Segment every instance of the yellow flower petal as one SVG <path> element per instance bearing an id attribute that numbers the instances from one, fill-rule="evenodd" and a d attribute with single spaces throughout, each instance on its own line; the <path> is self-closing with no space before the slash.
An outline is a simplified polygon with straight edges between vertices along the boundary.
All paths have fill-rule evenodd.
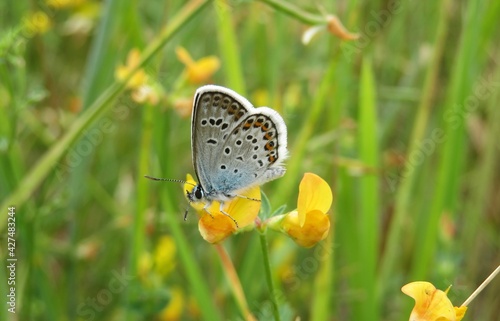
<path id="1" fill-rule="evenodd" d="M 209 80 L 212 76 L 220 67 L 220 62 L 218 58 L 214 56 L 210 56 L 208 57 L 202 58 L 195 63 L 187 68 L 187 73 L 188 81 L 192 83 L 192 84 L 196 84 L 203 83 Z"/>
<path id="2" fill-rule="evenodd" d="M 147 76 L 143 69 L 141 69 L 137 71 L 136 72 L 129 80 L 127 84 L 127 87 L 133 89 L 137 89 L 144 85 L 147 81 Z"/>
<path id="3" fill-rule="evenodd" d="M 185 48 L 181 47 L 176 47 L 176 54 L 178 58 L 182 63 L 186 65 L 186 73 L 188 81 L 193 84 L 197 84 L 207 82 L 212 76 L 220 67 L 220 60 L 215 56 L 210 56 L 202 58 L 198 61 L 194 61 L 191 57 L 189 53 Z"/>
<path id="4" fill-rule="evenodd" d="M 132 49 L 131 49 L 127 57 L 127 66 L 130 68 L 136 68 L 140 61 L 140 53 L 139 49 L 135 48 L 134 48 Z"/>
<path id="5" fill-rule="evenodd" d="M 177 57 L 181 62 L 187 66 L 189 66 L 193 64 L 194 62 L 189 53 L 185 48 L 179 46 L 175 49 Z"/>
<path id="6" fill-rule="evenodd" d="M 260 203 L 261 197 L 259 185 L 252 188 L 244 192 L 242 195 L 248 198 L 237 197 L 230 201 L 223 209 L 228 213 L 237 221 L 240 228 L 246 227 L 254 222 L 260 210 L 261 202 Z M 259 200 L 260 201 L 251 200 L 253 199 Z"/>
<path id="7" fill-rule="evenodd" d="M 432 283 L 420 281 L 410 283 L 402 287 L 401 291 L 415 300 L 415 305 L 410 316 L 410 321 L 457 321 L 455 310 L 451 302 L 443 291 L 436 289 Z"/>
<path id="8" fill-rule="evenodd" d="M 303 178 L 299 186 L 298 204 L 297 209 L 299 217 L 299 222 L 300 226 L 304 226 L 306 219 L 306 213 L 315 210 L 325 213 L 330 209 L 333 199 L 331 188 L 322 178 L 315 174 L 309 173 L 305 173 Z"/>
<path id="9" fill-rule="evenodd" d="M 124 66 L 125 65 L 121 65 L 117 67 L 115 71 L 115 78 L 121 81 L 123 81 L 127 76 L 129 71 L 128 67 Z"/>
<path id="10" fill-rule="evenodd" d="M 185 190 L 190 192 L 195 188 L 193 187 L 197 184 L 196 182 L 192 176 L 193 175 L 187 174 L 186 177 L 186 183 L 184 185 Z"/>
<path id="11" fill-rule="evenodd" d="M 226 238 L 231 235 L 236 231 L 236 227 L 233 221 L 228 217 L 219 212 L 215 213 L 212 213 L 213 217 L 208 214 L 203 215 L 199 221 L 199 230 L 202 237 L 208 242 L 214 244 L 222 241 Z"/>
<path id="12" fill-rule="evenodd" d="M 306 213 L 306 220 L 302 226 L 299 222 L 299 216 L 298 211 L 293 211 L 287 214 L 281 222 L 282 230 L 294 240 L 298 245 L 305 247 L 311 247 L 328 236 L 330 225 L 330 221 L 328 216 L 320 210 L 313 210 Z"/>
<path id="13" fill-rule="evenodd" d="M 40 34 L 46 33 L 51 27 L 52 23 L 50 19 L 45 12 L 39 10 L 29 15 L 23 19 L 23 29 L 31 35 Z"/>
<path id="14" fill-rule="evenodd" d="M 137 48 L 133 48 L 129 53 L 127 57 L 126 65 L 118 66 L 115 72 L 115 76 L 118 80 L 123 81 L 127 78 L 132 71 L 137 67 L 140 62 L 140 52 Z M 131 89 L 137 89 L 146 84 L 148 79 L 147 75 L 143 69 L 141 69 L 136 71 L 134 75 L 129 79 L 127 83 L 127 87 Z"/>
<path id="15" fill-rule="evenodd" d="M 455 312 L 456 316 L 456 321 L 458 321 L 462 320 L 467 310 L 467 308 L 466 306 L 463 306 L 459 307 L 454 307 Z"/>
<path id="16" fill-rule="evenodd" d="M 190 174 L 186 174 L 186 182 L 184 185 L 184 195 L 188 201 L 187 194 L 191 192 L 197 184 L 196 182 Z M 201 202 L 191 202 L 190 205 L 193 208 L 198 212 L 202 211 L 205 205 L 205 203 Z"/>

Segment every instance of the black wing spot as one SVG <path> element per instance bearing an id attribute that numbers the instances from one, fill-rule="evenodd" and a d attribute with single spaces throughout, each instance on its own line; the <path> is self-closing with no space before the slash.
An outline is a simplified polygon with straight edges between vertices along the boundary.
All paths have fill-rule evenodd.
<path id="1" fill-rule="evenodd" d="M 242 161 L 243 161 L 243 157 L 241 156 L 239 156 L 235 159 Z"/>
<path id="2" fill-rule="evenodd" d="M 210 118 L 209 121 L 212 126 L 216 125 L 215 124 L 215 119 L 214 118 Z"/>
<path id="3" fill-rule="evenodd" d="M 256 146 L 253 148 L 255 152 L 256 151 L 259 149 L 259 146 Z"/>
<path id="4" fill-rule="evenodd" d="M 222 130 L 226 130 L 229 126 L 229 124 L 227 123 L 223 123 L 221 127 Z"/>
<path id="5" fill-rule="evenodd" d="M 252 140 L 253 138 L 253 136 L 251 135 L 247 135 L 246 138 L 248 140 Z"/>
<path id="6" fill-rule="evenodd" d="M 243 116 L 245 112 L 242 110 L 241 109 L 235 117 L 237 121 L 238 120 Z"/>
<path id="7" fill-rule="evenodd" d="M 253 119 L 248 119 L 243 126 L 242 130 L 243 129 L 245 131 L 249 130 L 251 127 L 253 123 Z"/>
<path id="8" fill-rule="evenodd" d="M 213 106 L 216 107 L 218 106 L 220 102 L 222 97 L 221 96 L 220 94 L 216 94 L 215 96 L 214 94 L 213 102 Z"/>
<path id="9" fill-rule="evenodd" d="M 258 158 L 257 154 L 255 154 L 251 157 L 254 159 L 257 159 Z"/>
<path id="10" fill-rule="evenodd" d="M 220 166 L 220 169 L 225 170 L 227 168 L 226 165 L 224 165 L 224 164 Z"/>
<path id="11" fill-rule="evenodd" d="M 210 102 L 210 96 L 206 94 L 205 94 L 202 99 L 202 102 L 206 104 Z"/>
<path id="12" fill-rule="evenodd" d="M 228 135 L 229 134 L 224 134 L 223 139 L 224 140 L 226 140 Z"/>
<path id="13" fill-rule="evenodd" d="M 262 160 L 258 160 L 258 163 L 260 167 L 264 167 L 262 166 L 264 165 Z"/>
<path id="14" fill-rule="evenodd" d="M 255 138 L 252 140 L 253 145 L 254 144 L 256 144 L 258 140 Z"/>
<path id="15" fill-rule="evenodd" d="M 268 131 L 268 133 L 267 131 L 263 137 L 265 140 L 269 140 L 272 139 L 273 135 L 274 137 L 274 132 L 272 131 Z"/>
<path id="16" fill-rule="evenodd" d="M 207 144 L 216 145 L 217 145 L 218 142 L 216 142 L 218 141 L 212 138 L 211 138 L 207 140 Z"/>
<path id="17" fill-rule="evenodd" d="M 231 153 L 231 149 L 228 147 L 226 147 L 224 151 L 225 154 L 228 155 Z"/>
<path id="18" fill-rule="evenodd" d="M 223 119 L 221 118 L 220 118 L 216 120 L 215 124 L 216 126 L 220 126 L 222 123 Z"/>
<path id="19" fill-rule="evenodd" d="M 235 114 L 239 109 L 239 105 L 237 103 L 233 102 L 229 107 L 228 109 L 228 113 L 231 115 Z"/>
<path id="20" fill-rule="evenodd" d="M 221 108 L 223 109 L 227 109 L 229 104 L 231 103 L 231 99 L 229 97 L 225 97 L 222 102 Z"/>
<path id="21" fill-rule="evenodd" d="M 204 126 L 206 126 L 208 122 L 207 119 L 202 119 L 201 121 L 201 125 Z"/>
<path id="22" fill-rule="evenodd" d="M 242 141 L 238 139 L 236 142 L 236 145 L 241 146 L 242 145 Z"/>
<path id="23" fill-rule="evenodd" d="M 238 135 L 239 131 L 237 128 L 233 133 L 233 135 Z"/>
<path id="24" fill-rule="evenodd" d="M 235 174 L 238 173 L 238 169 L 234 169 L 234 171 L 233 171 Z"/>

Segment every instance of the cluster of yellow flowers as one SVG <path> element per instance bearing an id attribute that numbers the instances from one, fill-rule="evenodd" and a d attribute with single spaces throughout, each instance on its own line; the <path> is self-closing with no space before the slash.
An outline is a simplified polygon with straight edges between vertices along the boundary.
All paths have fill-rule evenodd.
<path id="1" fill-rule="evenodd" d="M 136 47 L 129 52 L 125 65 L 118 66 L 115 72 L 115 77 L 119 82 L 127 81 L 126 87 L 131 91 L 131 98 L 139 104 L 148 103 L 152 105 L 156 105 L 164 95 L 160 84 L 156 83 L 142 68 L 138 68 L 141 58 L 140 52 Z M 186 66 L 179 78 L 178 84 L 198 85 L 207 82 L 220 67 L 220 60 L 215 56 L 207 56 L 195 61 L 184 47 L 177 47 L 176 52 L 177 58 Z M 192 106 L 192 98 L 176 97 L 172 102 L 174 109 L 183 117 L 190 117 Z"/>
<path id="2" fill-rule="evenodd" d="M 143 69 L 136 70 L 140 62 L 140 51 L 134 47 L 129 53 L 127 57 L 127 61 L 125 65 L 121 65 L 116 69 L 115 76 L 119 81 L 127 81 L 126 85 L 128 89 L 130 89 L 132 93 L 132 99 L 138 103 L 147 103 L 155 105 L 159 102 L 159 92 L 155 87 L 153 81 L 151 80 Z"/>
<path id="3" fill-rule="evenodd" d="M 235 233 L 256 228 L 262 229 L 268 227 L 273 230 L 279 231 L 290 237 L 300 246 L 309 247 L 326 238 L 330 229 L 330 219 L 327 213 L 331 206 L 333 198 L 330 186 L 320 176 L 307 172 L 300 183 L 297 209 L 287 213 L 272 217 L 262 222 L 258 218 L 261 203 L 254 200 L 261 200 L 260 188 L 256 186 L 248 190 L 240 197 L 236 197 L 232 200 L 224 204 L 223 210 L 238 222 L 239 230 L 235 225 L 232 219 L 220 212 L 220 206 L 219 202 L 213 202 L 208 209 L 204 210 L 205 203 L 201 202 L 191 203 L 191 206 L 200 214 L 199 227 L 200 234 L 207 242 L 218 243 Z M 186 194 L 192 190 L 196 184 L 190 174 L 184 187 Z"/>

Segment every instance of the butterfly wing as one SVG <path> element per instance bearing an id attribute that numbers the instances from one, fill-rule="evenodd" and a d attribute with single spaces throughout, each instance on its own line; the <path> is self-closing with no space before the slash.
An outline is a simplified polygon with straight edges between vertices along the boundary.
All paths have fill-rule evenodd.
<path id="1" fill-rule="evenodd" d="M 243 97 L 231 90 L 220 86 L 208 85 L 198 89 L 195 95 L 192 120 L 192 142 L 193 162 L 198 180 L 210 200 L 221 200 L 241 190 L 270 181 L 283 175 L 286 170 L 280 165 L 286 156 L 286 127 L 282 118 L 278 113 L 267 107 L 255 108 Z"/>
<path id="2" fill-rule="evenodd" d="M 192 150 L 192 157 L 195 170 L 198 181 L 206 192 L 217 188 L 213 184 L 212 176 L 217 175 L 215 171 L 219 162 L 219 157 L 223 149 L 224 142 L 239 122 L 249 111 L 253 107 L 246 99 L 235 92 L 227 88 L 213 85 L 208 85 L 199 88 L 196 92 L 193 107 L 191 130 Z"/>

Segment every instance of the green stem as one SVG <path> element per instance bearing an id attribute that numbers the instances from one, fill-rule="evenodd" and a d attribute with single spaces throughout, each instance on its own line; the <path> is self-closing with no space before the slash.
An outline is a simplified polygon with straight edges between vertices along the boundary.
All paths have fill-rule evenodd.
<path id="1" fill-rule="evenodd" d="M 284 1 L 278 0 L 259 0 L 264 3 L 265 3 L 279 11 L 283 12 L 295 18 L 300 21 L 310 25 L 320 25 L 328 23 L 326 17 L 319 15 L 315 15 L 304 11 L 298 7 L 290 3 Z"/>
<path id="2" fill-rule="evenodd" d="M 359 197 L 363 200 L 360 205 L 359 222 L 358 228 L 359 234 L 358 260 L 363 268 L 358 277 L 365 288 L 365 295 L 366 301 L 363 305 L 361 318 L 366 320 L 372 318 L 376 320 L 379 316 L 379 296 L 377 296 L 376 280 L 377 264 L 377 255 L 379 244 L 378 226 L 380 211 L 379 186 L 379 175 L 368 173 L 359 179 Z M 379 122 L 377 118 L 377 99 L 374 73 L 370 55 L 363 56 L 359 97 L 359 112 L 358 125 L 359 156 L 365 166 L 372 168 L 379 168 L 379 158 L 380 152 L 378 144 L 377 126 Z"/>
<path id="3" fill-rule="evenodd" d="M 246 87 L 244 79 L 238 46 L 238 42 L 232 19 L 231 11 L 228 8 L 224 1 L 220 0 L 215 0 L 214 2 L 216 13 L 217 13 L 219 48 L 223 62 L 223 69 L 225 74 L 226 82 L 237 92 L 245 96 L 246 96 Z"/>
<path id="4" fill-rule="evenodd" d="M 427 70 L 422 97 L 418 110 L 410 141 L 410 146 L 407 155 L 411 155 L 419 151 L 420 145 L 424 138 L 432 105 L 432 100 L 438 79 L 441 62 L 448 28 L 449 8 L 451 1 L 447 0 L 442 2 L 439 21 L 440 21 L 437 31 L 434 50 L 431 63 Z M 385 285 L 389 284 L 389 280 L 398 260 L 399 251 L 401 251 L 401 238 L 403 234 L 404 220 L 405 216 L 408 212 L 414 183 L 419 169 L 415 167 L 409 168 L 411 164 L 407 163 L 402 173 L 408 173 L 408 176 L 403 178 L 397 191 L 395 202 L 395 214 L 390 227 L 386 245 L 387 248 L 382 258 L 378 284 L 379 286 L 379 294 L 383 294 Z M 393 181 L 391 185 L 396 184 Z"/>
<path id="5" fill-rule="evenodd" d="M 276 321 L 281 321 L 280 317 L 278 305 L 276 297 L 276 292 L 274 287 L 269 257 L 268 246 L 267 235 L 266 231 L 260 231 L 260 238 L 262 253 L 263 253 L 264 267 L 266 275 L 266 279 L 271 297 L 271 300 L 273 304 L 274 309 L 273 310 L 274 316 Z"/>
<path id="6" fill-rule="evenodd" d="M 144 179 L 139 179 L 137 183 L 137 211 L 134 217 L 132 247 L 132 254 L 130 258 L 130 273 L 135 274 L 137 269 L 139 258 L 144 250 L 145 230 L 146 232 L 145 224 L 146 220 L 145 216 L 149 191 L 149 182 Z M 152 130 L 154 117 L 153 112 L 154 107 L 150 105 L 146 105 L 143 109 L 141 146 L 139 157 L 139 173 L 147 173 L 148 166 L 150 159 L 150 152 L 153 136 Z"/>

